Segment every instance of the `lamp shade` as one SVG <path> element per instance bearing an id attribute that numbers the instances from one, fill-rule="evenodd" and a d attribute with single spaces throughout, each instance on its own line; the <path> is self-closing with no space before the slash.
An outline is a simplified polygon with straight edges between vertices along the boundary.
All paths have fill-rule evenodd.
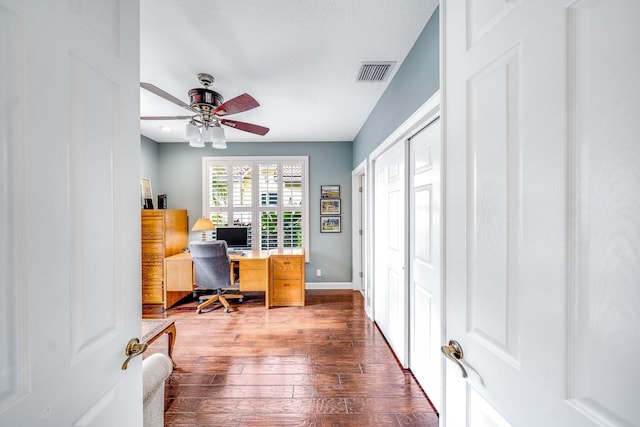
<path id="1" fill-rule="evenodd" d="M 193 140 L 200 139 L 200 133 L 198 127 L 193 123 L 188 123 L 185 125 L 184 138 L 190 141 Z"/>
<path id="2" fill-rule="evenodd" d="M 199 218 L 196 222 L 192 228 L 192 231 L 201 231 L 202 233 L 202 240 L 205 241 L 206 239 L 206 232 L 209 230 L 215 230 L 215 226 L 211 221 L 210 219 L 206 218 Z"/>
<path id="3" fill-rule="evenodd" d="M 213 128 L 211 127 L 207 127 L 202 129 L 202 133 L 201 138 L 203 143 L 209 143 L 213 141 Z"/>
<path id="4" fill-rule="evenodd" d="M 212 148 L 217 149 L 225 149 L 227 148 L 227 144 L 226 141 L 222 140 L 223 141 L 213 141 L 212 144 Z"/>
<path id="5" fill-rule="evenodd" d="M 215 126 L 211 128 L 212 134 L 212 138 L 211 142 L 225 142 L 225 135 L 224 131 L 221 127 L 217 126 Z"/>
<path id="6" fill-rule="evenodd" d="M 205 145 L 203 141 L 198 138 L 199 139 L 189 140 L 189 145 L 192 147 L 199 148 L 203 148 Z"/>

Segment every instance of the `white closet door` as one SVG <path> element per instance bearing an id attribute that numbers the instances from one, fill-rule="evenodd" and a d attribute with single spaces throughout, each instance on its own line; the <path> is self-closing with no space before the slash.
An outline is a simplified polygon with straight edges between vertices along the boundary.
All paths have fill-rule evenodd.
<path id="1" fill-rule="evenodd" d="M 410 369 L 435 406 L 441 409 L 442 379 L 442 360 L 440 353 L 442 323 L 441 318 L 441 285 L 441 147 L 440 122 L 438 119 L 409 139 L 410 215 L 409 252 L 410 326 Z"/>
<path id="2" fill-rule="evenodd" d="M 408 325 L 407 306 L 407 294 L 405 280 L 405 238 L 406 232 L 405 193 L 406 189 L 405 164 L 405 142 L 401 141 L 392 146 L 375 160 L 374 221 L 374 278 L 375 320 L 384 334 L 402 365 L 407 366 L 408 355 L 406 346 Z"/>

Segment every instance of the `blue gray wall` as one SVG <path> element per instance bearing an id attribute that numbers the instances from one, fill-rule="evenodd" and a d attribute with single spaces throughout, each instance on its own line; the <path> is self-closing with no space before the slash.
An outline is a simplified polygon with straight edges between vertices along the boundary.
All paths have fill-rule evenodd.
<path id="1" fill-rule="evenodd" d="M 167 193 L 169 209 L 188 209 L 190 228 L 202 213 L 201 198 L 202 156 L 269 156 L 302 155 L 309 156 L 309 170 L 310 174 L 309 191 L 310 263 L 306 264 L 306 282 L 351 282 L 351 170 L 364 160 L 384 140 L 439 89 L 439 8 L 434 13 L 356 138 L 353 142 L 315 142 L 251 143 L 247 142 L 229 143 L 226 150 L 221 151 L 210 148 L 193 149 L 185 143 L 157 143 L 145 137 L 141 137 L 142 156 L 141 176 L 151 179 L 154 196 Z M 320 188 L 323 184 L 341 185 L 342 209 L 342 233 L 319 233 L 319 210 Z M 199 239 L 198 233 L 192 233 L 189 239 Z M 318 278 L 315 273 L 320 268 L 324 275 Z"/>
<path id="2" fill-rule="evenodd" d="M 439 8 L 437 8 L 428 22 L 414 45 L 353 142 L 353 168 L 362 163 L 373 150 L 381 143 L 435 93 L 439 90 Z"/>
<path id="3" fill-rule="evenodd" d="M 228 143 L 227 150 L 217 150 L 210 148 L 193 148 L 185 143 L 157 143 L 142 136 L 143 158 L 155 155 L 156 177 L 151 180 L 155 198 L 157 194 L 167 194 L 169 209 L 188 209 L 189 229 L 202 214 L 202 157 L 214 156 L 309 156 L 309 223 L 310 261 L 307 265 L 306 282 L 351 282 L 351 166 L 352 142 L 285 142 L 281 143 L 267 142 L 244 142 Z M 342 201 L 342 233 L 319 233 L 320 186 L 325 184 L 340 185 Z M 144 173 L 148 171 L 148 175 L 153 175 L 153 160 L 144 159 L 142 168 Z M 190 240 L 199 239 L 199 233 L 190 232 Z M 316 277 L 316 269 L 322 269 L 322 277 Z M 152 149 L 147 145 L 156 145 L 157 153 Z"/>
<path id="4" fill-rule="evenodd" d="M 141 136 L 141 178 L 147 178 L 151 180 L 152 186 L 152 191 L 155 199 L 154 202 L 154 207 L 157 202 L 157 198 L 156 195 L 159 194 L 154 186 L 159 180 L 160 177 L 158 172 L 159 154 L 159 144 L 152 140 L 144 136 Z"/>

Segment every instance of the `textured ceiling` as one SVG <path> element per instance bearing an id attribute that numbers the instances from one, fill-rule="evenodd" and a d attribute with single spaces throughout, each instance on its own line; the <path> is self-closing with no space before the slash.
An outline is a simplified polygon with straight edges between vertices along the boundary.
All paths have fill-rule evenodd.
<path id="1" fill-rule="evenodd" d="M 437 5 L 437 0 L 243 0 L 233 1 L 211 0 L 141 0 L 141 49 L 140 80 L 156 86 L 188 103 L 187 90 L 200 86 L 196 76 L 202 72 L 212 74 L 216 80 L 212 89 L 222 94 L 226 101 L 245 92 L 253 96 L 261 105 L 256 109 L 226 117 L 232 119 L 267 126 L 271 131 L 263 137 L 225 127 L 227 141 L 348 141 L 353 140 L 413 45 Z M 185 120 L 160 121 L 141 121 L 141 134 L 159 142 L 181 142 Z M 189 115 L 188 111 L 141 89 L 141 116 Z M 357 78 L 361 63 L 370 61 L 397 61 L 386 82 L 358 82 Z M 161 126 L 171 126 L 172 132 L 167 133 L 160 130 Z"/>

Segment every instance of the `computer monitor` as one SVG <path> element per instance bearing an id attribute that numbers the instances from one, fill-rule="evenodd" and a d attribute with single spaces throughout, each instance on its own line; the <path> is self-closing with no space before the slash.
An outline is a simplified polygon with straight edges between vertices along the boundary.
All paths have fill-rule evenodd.
<path id="1" fill-rule="evenodd" d="M 244 249 L 248 248 L 248 227 L 216 227 L 216 240 L 226 240 L 228 248 L 240 249 Z"/>

